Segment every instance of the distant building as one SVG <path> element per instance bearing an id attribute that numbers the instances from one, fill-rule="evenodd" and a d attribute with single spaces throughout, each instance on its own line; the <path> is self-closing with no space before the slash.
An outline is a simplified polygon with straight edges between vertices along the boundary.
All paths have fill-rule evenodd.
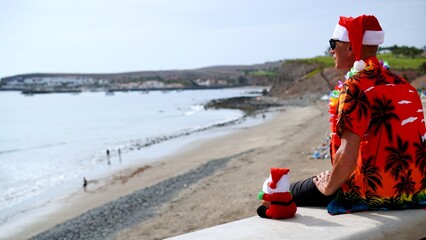
<path id="1" fill-rule="evenodd" d="M 100 81 L 93 78 L 88 77 L 68 76 L 51 76 L 31 77 L 18 76 L 14 77 L 1 79 L 1 88 L 6 89 L 21 89 L 42 87 L 43 88 L 59 88 L 64 87 L 77 88 L 81 88 L 87 86 L 91 86 Z"/>

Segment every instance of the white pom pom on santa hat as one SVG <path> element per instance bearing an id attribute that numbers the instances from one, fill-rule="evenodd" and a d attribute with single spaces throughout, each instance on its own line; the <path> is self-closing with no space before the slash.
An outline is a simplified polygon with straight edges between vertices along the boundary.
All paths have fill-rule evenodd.
<path id="1" fill-rule="evenodd" d="M 366 65 L 364 61 L 362 60 L 357 60 L 359 61 L 355 61 L 353 66 L 356 71 L 358 72 L 362 71 L 365 67 Z"/>
<path id="2" fill-rule="evenodd" d="M 362 61 L 361 56 L 362 45 L 378 45 L 384 43 L 384 32 L 381 27 L 376 17 L 372 15 L 362 15 L 355 18 L 341 16 L 334 30 L 332 38 L 341 41 L 346 42 L 350 42 L 355 55 L 354 69 L 357 71 L 362 71 L 365 67 L 364 61 Z"/>
<path id="3" fill-rule="evenodd" d="M 271 180 L 273 180 L 269 183 L 269 187 L 272 189 L 276 189 L 278 183 L 283 176 L 288 174 L 289 170 L 290 169 L 284 168 L 271 168 L 271 173 L 270 171 L 271 176 Z"/>

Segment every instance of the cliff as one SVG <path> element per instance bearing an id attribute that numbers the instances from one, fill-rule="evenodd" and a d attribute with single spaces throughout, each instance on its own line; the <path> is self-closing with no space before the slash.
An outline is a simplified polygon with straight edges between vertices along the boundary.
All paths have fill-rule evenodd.
<path id="1" fill-rule="evenodd" d="M 332 68 L 324 68 L 320 63 L 309 63 L 299 60 L 293 60 L 284 62 L 279 70 L 276 78 L 273 82 L 269 94 L 271 96 L 283 99 L 305 96 L 319 97 L 329 93 L 332 88 L 336 85 L 338 80 L 344 79 L 344 74 Z"/>
<path id="2" fill-rule="evenodd" d="M 334 67 L 323 67 L 327 64 L 311 62 L 306 60 L 288 60 L 282 64 L 281 68 L 278 71 L 277 76 L 273 82 L 270 91 L 268 95 L 282 99 L 286 99 L 300 97 L 309 97 L 313 99 L 317 99 L 324 95 L 329 93 L 339 81 L 345 81 L 345 72 L 336 70 Z M 410 69 L 392 69 L 392 71 L 408 80 L 416 89 L 424 91 L 426 87 L 426 75 L 422 71 Z"/>

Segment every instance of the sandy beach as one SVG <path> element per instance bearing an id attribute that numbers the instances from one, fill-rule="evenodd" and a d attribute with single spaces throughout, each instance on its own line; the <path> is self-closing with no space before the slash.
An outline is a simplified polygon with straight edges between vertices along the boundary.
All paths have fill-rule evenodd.
<path id="1" fill-rule="evenodd" d="M 116 239 L 160 239 L 256 215 L 256 209 L 261 203 L 256 197 L 264 180 L 269 174 L 269 167 L 283 167 L 290 168 L 291 179 L 295 181 L 311 176 L 322 170 L 329 169 L 329 160 L 312 160 L 307 153 L 317 146 L 325 136 L 328 129 L 328 115 L 323 113 L 324 108 L 317 105 L 312 106 L 300 108 L 290 107 L 265 124 L 249 129 L 244 130 L 223 139 L 218 139 L 205 143 L 202 148 L 209 149 L 215 149 L 212 153 L 218 156 L 241 152 L 253 149 L 254 151 L 240 157 L 232 159 L 225 168 L 217 172 L 212 176 L 204 179 L 195 185 L 185 190 L 171 202 L 164 205 L 160 215 L 134 228 L 124 231 Z"/>
<path id="2" fill-rule="evenodd" d="M 313 175 L 330 167 L 329 160 L 315 160 L 309 159 L 312 149 L 318 146 L 327 134 L 328 128 L 328 117 L 325 100 L 302 107 L 287 106 L 275 113 L 261 124 L 251 127 L 246 127 L 228 135 L 193 143 L 173 155 L 164 157 L 149 165 L 137 165 L 104 178 L 91 179 L 86 192 L 82 191 L 66 198 L 53 201 L 48 209 L 35 214 L 29 219 L 20 222 L 18 226 L 10 226 L 7 238 L 14 239 L 26 239 L 50 229 L 58 224 L 78 216 L 90 210 L 130 194 L 138 190 L 154 186 L 161 181 L 181 175 L 202 165 L 220 159 L 226 159 L 226 163 L 210 174 L 193 183 L 186 185 L 166 201 L 159 200 L 153 210 L 153 215 L 145 220 L 115 232 L 109 239 L 161 239 L 232 221 L 256 215 L 256 209 L 260 203 L 256 196 L 269 172 L 269 167 L 282 167 L 291 168 L 290 177 L 293 182 Z"/>

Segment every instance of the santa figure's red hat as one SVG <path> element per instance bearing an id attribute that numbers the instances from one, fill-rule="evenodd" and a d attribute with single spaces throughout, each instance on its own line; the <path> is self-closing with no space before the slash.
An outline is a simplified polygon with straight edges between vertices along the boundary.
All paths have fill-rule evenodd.
<path id="1" fill-rule="evenodd" d="M 271 168 L 271 180 L 273 180 L 269 183 L 269 187 L 272 189 L 276 189 L 277 185 L 280 180 L 284 175 L 288 174 L 289 170 L 290 169 L 282 168 Z"/>
<path id="2" fill-rule="evenodd" d="M 362 45 L 378 45 L 384 43 L 384 32 L 375 16 L 371 15 L 364 15 L 354 18 L 341 16 L 339 21 L 336 26 L 333 35 L 333 39 L 345 42 L 350 42 L 355 55 L 354 70 L 359 71 L 364 70 L 365 64 L 361 57 L 361 53 Z"/>

